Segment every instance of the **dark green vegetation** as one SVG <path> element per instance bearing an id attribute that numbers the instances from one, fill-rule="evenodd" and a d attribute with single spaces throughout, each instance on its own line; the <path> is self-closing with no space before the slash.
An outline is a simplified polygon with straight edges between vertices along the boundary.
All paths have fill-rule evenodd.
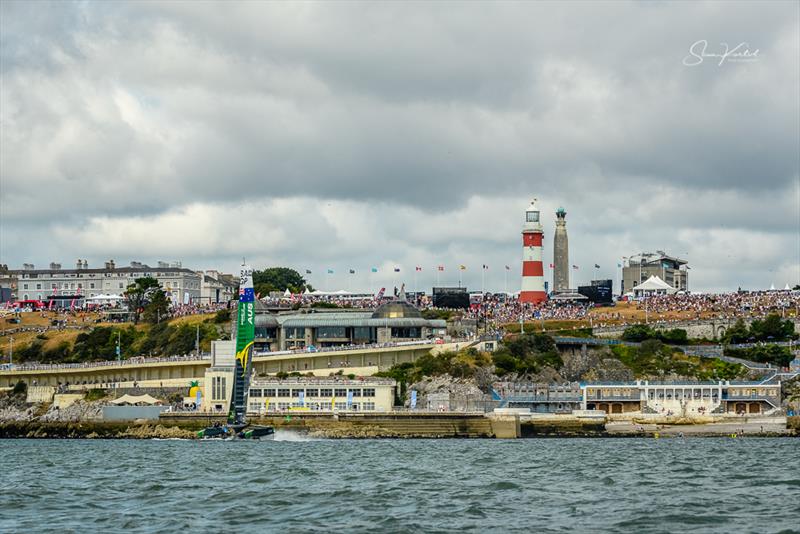
<path id="1" fill-rule="evenodd" d="M 421 312 L 422 317 L 428 320 L 435 320 L 439 319 L 444 320 L 449 320 L 455 313 L 451 310 L 426 309 Z"/>
<path id="2" fill-rule="evenodd" d="M 762 363 L 770 363 L 782 367 L 787 367 L 794 357 L 788 347 L 772 344 L 760 345 L 747 348 L 738 348 L 736 349 L 728 347 L 724 348 L 724 355 Z"/>
<path id="3" fill-rule="evenodd" d="M 84 398 L 87 401 L 95 401 L 106 397 L 106 391 L 103 389 L 95 388 L 87 391 Z"/>
<path id="4" fill-rule="evenodd" d="M 53 348 L 44 349 L 44 341 L 36 339 L 14 355 L 21 361 L 36 361 L 44 363 L 72 363 L 103 360 L 113 360 L 117 358 L 117 344 L 119 344 L 122 359 L 141 355 L 156 356 L 167 356 L 192 353 L 195 349 L 198 325 L 185 324 L 173 325 L 166 322 L 160 322 L 147 329 L 137 329 L 130 325 L 126 327 L 112 327 L 100 326 L 78 335 L 73 346 L 65 341 Z M 199 329 L 201 349 L 208 349 L 211 341 L 221 338 L 217 328 L 212 322 L 199 323 Z"/>
<path id="5" fill-rule="evenodd" d="M 231 321 L 231 309 L 224 309 L 217 311 L 212 321 L 216 324 L 223 324 L 227 323 Z"/>
<path id="6" fill-rule="evenodd" d="M 165 318 L 168 305 L 164 292 L 160 288 L 160 284 L 155 278 L 149 277 L 135 279 L 135 283 L 128 286 L 124 294 L 128 310 L 133 312 L 134 324 L 138 323 L 142 314 L 152 322 L 157 322 L 161 318 L 160 314 L 163 310 L 163 315 Z"/>
<path id="7" fill-rule="evenodd" d="M 457 352 L 451 351 L 441 353 L 437 355 L 427 354 L 422 356 L 413 363 L 409 362 L 393 365 L 388 371 L 378 372 L 375 376 L 392 378 L 398 382 L 398 399 L 404 399 L 407 385 L 418 381 L 425 377 L 437 376 L 446 374 L 458 378 L 470 378 L 475 376 L 479 369 L 488 367 L 492 362 L 489 354 L 480 352 L 471 347 Z"/>
<path id="8" fill-rule="evenodd" d="M 787 341 L 798 338 L 798 334 L 794 333 L 794 326 L 791 320 L 784 320 L 777 314 L 770 314 L 764 320 L 756 319 L 748 327 L 741 318 L 723 335 L 721 342 L 726 343 L 735 344 L 753 342 L 776 341 Z"/>
<path id="9" fill-rule="evenodd" d="M 310 307 L 312 308 L 325 309 L 333 309 L 340 308 L 340 306 L 335 303 L 331 302 L 321 301 L 316 301 L 318 302 L 313 302 Z"/>
<path id="10" fill-rule="evenodd" d="M 287 288 L 293 293 L 301 293 L 307 288 L 312 291 L 313 289 L 299 273 L 293 269 L 282 267 L 273 267 L 262 270 L 257 270 L 253 272 L 254 291 L 264 297 L 271 292 L 284 292 Z"/>
<path id="11" fill-rule="evenodd" d="M 11 394 L 15 396 L 24 396 L 27 392 L 27 383 L 21 380 L 19 380 L 12 389 Z"/>
<path id="12" fill-rule="evenodd" d="M 656 330 L 647 325 L 635 325 L 625 329 L 621 339 L 632 342 L 642 342 L 646 340 L 659 340 L 667 344 L 680 345 L 684 345 L 688 343 L 688 339 L 686 330 L 680 329 L 661 330 Z"/>
<path id="13" fill-rule="evenodd" d="M 536 373 L 545 367 L 560 368 L 564 365 L 554 340 L 551 336 L 537 333 L 517 336 L 506 341 L 493 353 L 492 358 L 495 365 L 497 375 L 501 376 L 512 373 L 523 374 Z"/>
<path id="14" fill-rule="evenodd" d="M 746 374 L 746 369 L 740 365 L 713 358 L 703 358 L 688 356 L 658 340 L 650 339 L 645 341 L 639 346 L 616 345 L 611 347 L 612 354 L 634 373 L 635 378 L 663 378 L 673 375 L 694 378 L 700 380 L 728 380 L 738 378 Z"/>

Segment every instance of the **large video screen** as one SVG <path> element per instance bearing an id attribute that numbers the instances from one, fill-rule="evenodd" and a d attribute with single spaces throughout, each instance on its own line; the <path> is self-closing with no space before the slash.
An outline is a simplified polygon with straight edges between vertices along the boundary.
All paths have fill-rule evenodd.
<path id="1" fill-rule="evenodd" d="M 435 307 L 468 309 L 470 304 L 469 295 L 466 288 L 434 287 L 433 290 L 433 304 Z"/>

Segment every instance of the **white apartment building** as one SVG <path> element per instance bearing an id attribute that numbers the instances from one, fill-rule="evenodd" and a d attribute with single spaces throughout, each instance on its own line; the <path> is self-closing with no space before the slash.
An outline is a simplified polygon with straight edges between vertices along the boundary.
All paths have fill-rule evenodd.
<path id="1" fill-rule="evenodd" d="M 103 268 L 89 268 L 86 260 L 78 260 L 74 269 L 63 269 L 59 263 L 51 263 L 47 269 L 36 269 L 33 264 L 25 264 L 21 270 L 8 270 L 13 280 L 11 291 L 13 300 L 37 300 L 46 301 L 51 296 L 77 295 L 88 298 L 100 295 L 116 294 L 120 295 L 138 278 L 151 277 L 156 279 L 175 305 L 194 303 L 200 304 L 202 275 L 190 269 L 183 268 L 180 263 L 159 262 L 157 267 L 151 267 L 145 264 L 133 261 L 126 267 L 118 267 L 113 260 L 106 262 Z"/>

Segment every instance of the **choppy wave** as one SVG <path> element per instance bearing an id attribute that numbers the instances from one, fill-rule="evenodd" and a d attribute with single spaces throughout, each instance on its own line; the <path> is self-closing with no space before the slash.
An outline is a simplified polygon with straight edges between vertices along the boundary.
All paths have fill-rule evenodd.
<path id="1" fill-rule="evenodd" d="M 301 434 L 279 430 L 273 442 L 119 441 L 89 440 L 0 440 L 3 453 L 3 489 L 0 510 L 0 532 L 124 531 L 129 532 L 223 531 L 237 530 L 297 532 L 326 531 L 359 532 L 451 531 L 542 532 L 796 532 L 796 508 L 800 491 L 795 462 L 800 442 L 795 439 L 746 440 L 711 439 L 667 440 L 628 439 L 622 440 L 571 439 L 489 440 L 315 440 Z"/>

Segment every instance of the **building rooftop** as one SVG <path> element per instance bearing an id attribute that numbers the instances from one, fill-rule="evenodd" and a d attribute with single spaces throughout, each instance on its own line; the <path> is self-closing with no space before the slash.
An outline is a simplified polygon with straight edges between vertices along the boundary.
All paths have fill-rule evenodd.
<path id="1" fill-rule="evenodd" d="M 398 300 L 388 302 L 378 307 L 371 315 L 373 319 L 400 318 L 410 318 L 421 319 L 422 316 L 419 310 L 405 300 Z"/>

